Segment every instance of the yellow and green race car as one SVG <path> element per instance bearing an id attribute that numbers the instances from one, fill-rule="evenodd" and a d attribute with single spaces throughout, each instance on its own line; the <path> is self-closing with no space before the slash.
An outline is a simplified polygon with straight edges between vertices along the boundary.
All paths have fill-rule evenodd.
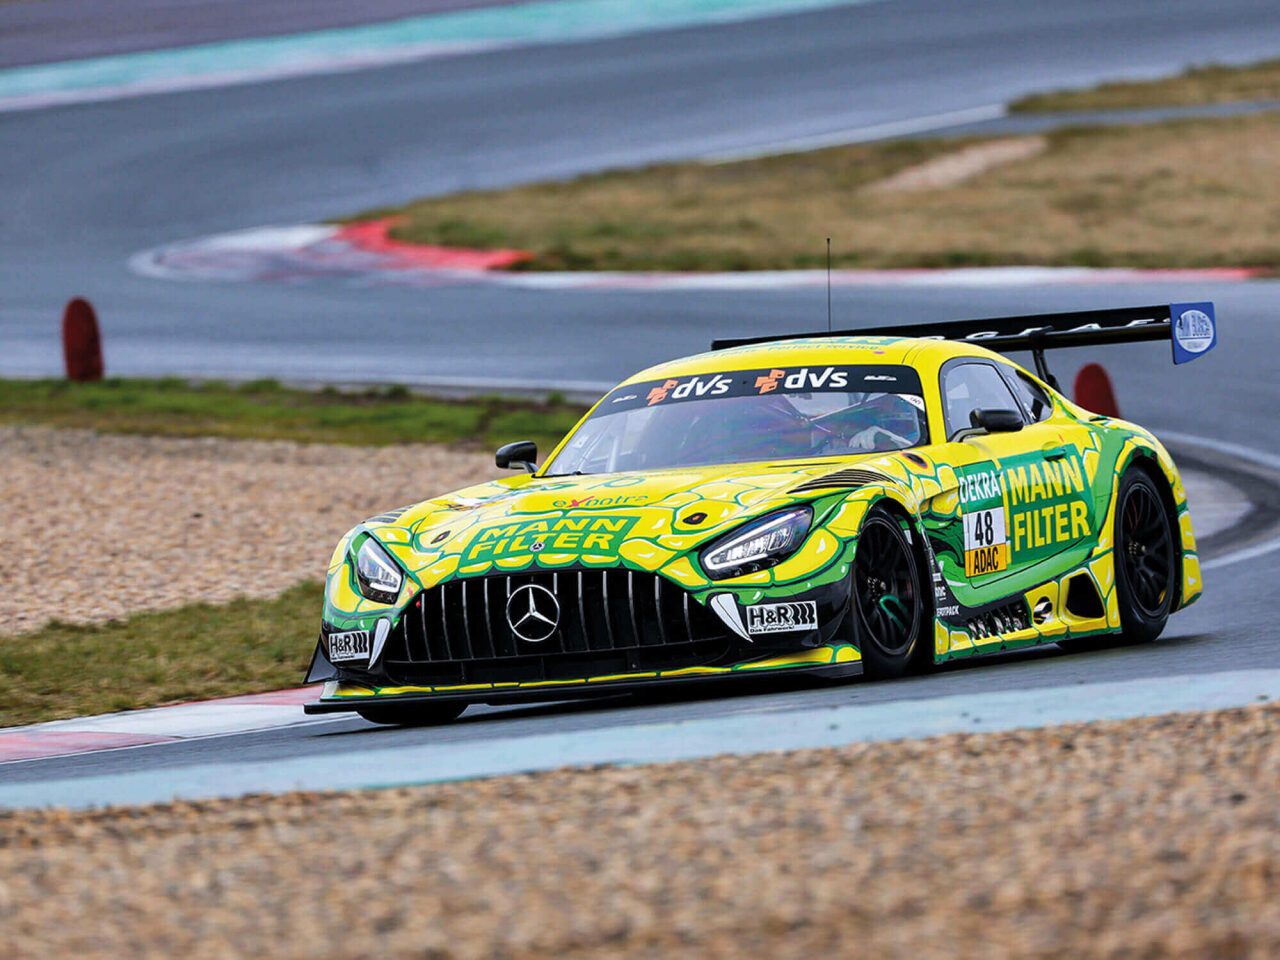
<path id="1" fill-rule="evenodd" d="M 380 724 L 440 722 L 457 717 L 469 704 L 595 696 L 662 684 L 802 671 L 833 677 L 892 677 L 950 659 L 1117 634 L 1134 641 L 1154 640 L 1170 615 L 1201 595 L 1201 573 L 1183 484 L 1166 448 L 1141 426 L 1085 411 L 1058 392 L 1045 362 L 1046 349 L 1162 339 L 1171 343 L 1176 363 L 1202 356 L 1218 339 L 1212 303 L 1200 303 L 717 342 L 711 352 L 659 365 L 633 376 L 601 399 L 539 466 L 533 442 L 510 443 L 497 452 L 497 465 L 520 473 L 374 516 L 344 535 L 329 564 L 320 637 L 306 680 L 326 684 L 307 713 L 352 710 Z M 1012 350 L 1031 350 L 1039 377 L 1003 358 Z"/>

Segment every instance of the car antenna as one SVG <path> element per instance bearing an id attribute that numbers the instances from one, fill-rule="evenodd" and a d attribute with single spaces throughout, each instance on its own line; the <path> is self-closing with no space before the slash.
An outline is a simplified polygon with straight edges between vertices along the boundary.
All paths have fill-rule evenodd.
<path id="1" fill-rule="evenodd" d="M 826 240 L 827 266 L 827 294 L 828 334 L 832 332 L 831 288 L 831 240 L 829 236 Z"/>

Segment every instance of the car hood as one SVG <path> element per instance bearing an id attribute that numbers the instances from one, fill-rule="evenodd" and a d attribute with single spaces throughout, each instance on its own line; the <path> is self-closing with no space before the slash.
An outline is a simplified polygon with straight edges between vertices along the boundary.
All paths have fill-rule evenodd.
<path id="1" fill-rule="evenodd" d="M 812 482 L 876 457 L 829 459 L 566 477 L 517 476 L 471 487 L 369 520 L 365 525 L 426 588 L 446 579 L 536 568 L 624 565 L 663 572 L 679 580 L 699 579 L 686 554 L 754 517 L 795 502 L 812 500 L 835 493 L 848 494 L 851 485 L 805 489 Z"/>

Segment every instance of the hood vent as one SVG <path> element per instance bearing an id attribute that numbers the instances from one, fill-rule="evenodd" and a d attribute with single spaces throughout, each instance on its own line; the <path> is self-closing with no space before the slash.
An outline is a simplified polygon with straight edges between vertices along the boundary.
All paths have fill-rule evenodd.
<path id="1" fill-rule="evenodd" d="M 367 524 L 389 524 L 394 522 L 410 509 L 410 506 L 405 506 L 392 509 L 376 516 L 370 518 L 364 522 Z"/>
<path id="2" fill-rule="evenodd" d="M 851 489 L 871 484 L 885 483 L 888 479 L 883 475 L 874 471 L 856 467 L 841 470 L 808 480 L 791 490 L 790 494 L 799 494 L 828 489 Z"/>

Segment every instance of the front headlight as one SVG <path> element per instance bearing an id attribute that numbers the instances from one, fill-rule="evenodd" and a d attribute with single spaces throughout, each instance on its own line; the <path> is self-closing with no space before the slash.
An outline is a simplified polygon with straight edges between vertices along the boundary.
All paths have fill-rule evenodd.
<path id="1" fill-rule="evenodd" d="M 701 564 L 711 579 L 720 580 L 769 568 L 783 561 L 798 549 L 809 529 L 813 515 L 810 506 L 798 506 L 773 513 L 723 537 L 704 550 L 701 556 Z"/>
<path id="2" fill-rule="evenodd" d="M 394 603 L 398 596 L 403 582 L 403 573 L 387 553 L 373 537 L 367 537 L 356 553 L 355 565 L 358 584 L 361 594 L 368 599 L 376 602 L 389 604 Z"/>

